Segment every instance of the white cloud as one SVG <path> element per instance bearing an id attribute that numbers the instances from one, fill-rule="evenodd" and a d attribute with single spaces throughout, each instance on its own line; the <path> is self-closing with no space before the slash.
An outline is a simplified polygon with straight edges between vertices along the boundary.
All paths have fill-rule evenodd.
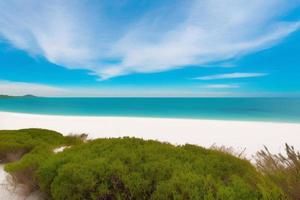
<path id="1" fill-rule="evenodd" d="M 67 90 L 62 88 L 56 87 L 40 84 L 29 83 L 21 82 L 15 82 L 0 80 L 0 94 L 19 96 L 30 94 L 38 96 L 55 96 L 65 94 Z"/>
<path id="2" fill-rule="evenodd" d="M 219 74 L 207 76 L 197 77 L 193 79 L 204 80 L 209 80 L 226 79 L 231 79 L 240 78 L 244 78 L 259 77 L 269 75 L 266 73 L 230 73 L 226 74 Z"/>
<path id="3" fill-rule="evenodd" d="M 85 7 L 77 6 L 77 0 L 71 1 L 67 0 L 63 2 L 61 1 L 42 1 L 32 0 L 24 1 L 13 0 L 9 1 L 0 1 L 1 10 L 0 15 L 0 35 L 17 48 L 24 50 L 33 55 L 43 56 L 51 62 L 69 68 L 83 68 L 92 70 L 94 64 L 96 63 L 100 53 L 94 50 L 101 51 L 100 44 L 95 40 L 97 32 L 96 29 L 91 28 L 93 24 L 89 23 L 91 16 L 89 13 L 84 11 Z"/>
<path id="4" fill-rule="evenodd" d="M 105 10 L 101 10 L 101 2 L 93 6 L 84 6 L 83 1 L 74 0 L 58 1 L 42 1 L 34 0 L 22 1 L 13 0 L 0 2 L 0 35 L 16 47 L 35 55 L 43 56 L 51 62 L 69 68 L 81 68 L 90 70 L 104 79 L 116 76 L 133 73 L 146 73 L 170 70 L 188 65 L 200 65 L 232 58 L 271 47 L 300 28 L 300 22 L 289 22 L 281 21 L 280 17 L 294 7 L 299 5 L 299 1 L 277 0 L 264 1 L 260 0 L 195 0 L 187 2 L 183 10 L 181 3 L 177 6 L 164 6 L 168 9 L 158 9 L 152 12 L 148 12 L 142 17 L 131 15 L 130 23 L 124 25 L 121 18 L 111 19 L 106 15 Z M 120 61 L 110 65 L 106 60 L 115 60 Z M 129 15 L 129 13 L 119 13 L 120 16 Z M 173 13 L 171 19 L 165 13 Z"/>
<path id="5" fill-rule="evenodd" d="M 234 84 L 212 84 L 208 85 L 205 85 L 204 88 L 215 89 L 227 89 L 238 88 L 241 86 Z"/>
<path id="6" fill-rule="evenodd" d="M 184 89 L 156 88 L 149 88 L 146 90 L 143 88 L 134 88 L 136 89 L 128 88 L 87 88 L 73 87 L 71 88 L 51 86 L 42 84 L 29 83 L 23 82 L 14 82 L 10 81 L 0 80 L 0 94 L 16 96 L 20 96 L 30 94 L 37 96 L 46 97 L 180 97 L 210 97 L 225 96 L 236 95 L 231 93 L 225 92 L 200 91 L 197 89 L 189 88 L 191 89 Z"/>

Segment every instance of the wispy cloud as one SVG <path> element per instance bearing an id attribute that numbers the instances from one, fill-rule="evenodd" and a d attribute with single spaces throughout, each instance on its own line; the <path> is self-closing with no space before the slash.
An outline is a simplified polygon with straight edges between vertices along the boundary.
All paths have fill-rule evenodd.
<path id="1" fill-rule="evenodd" d="M 229 79 L 244 78 L 259 77 L 269 75 L 266 73 L 230 73 L 226 74 L 218 74 L 207 76 L 197 77 L 193 79 L 204 80 L 210 80 L 225 79 Z"/>
<path id="2" fill-rule="evenodd" d="M 35 83 L 17 82 L 2 80 L 0 80 L 0 94 L 18 96 L 30 94 L 38 96 L 53 97 L 180 97 L 211 97 L 230 96 L 235 94 L 225 92 L 199 91 L 197 88 L 195 89 L 192 88 L 183 90 L 174 88 L 149 88 L 146 90 L 143 88 L 134 88 L 136 89 L 128 88 L 87 88 L 75 87 L 69 88 L 65 87 L 51 86 L 48 85 Z"/>
<path id="3" fill-rule="evenodd" d="M 0 80 L 0 94 L 11 95 L 19 96 L 24 95 L 31 94 L 39 96 L 57 96 L 65 94 L 68 90 L 59 87 L 55 87 L 42 84 L 38 84 L 21 82 L 14 82 L 10 81 Z"/>
<path id="4" fill-rule="evenodd" d="M 251 92 L 243 92 L 229 89 L 239 88 L 241 86 L 238 84 L 213 84 L 201 86 L 202 90 L 199 90 L 199 87 L 185 89 L 157 88 L 150 88 L 146 90 L 143 88 L 139 89 L 125 88 L 90 88 L 86 88 L 74 87 L 70 88 L 54 86 L 51 86 L 43 84 L 20 82 L 16 82 L 10 81 L 0 80 L 0 94 L 13 95 L 21 95 L 32 94 L 37 96 L 54 97 L 261 97 L 276 96 L 299 97 L 300 95 L 299 93 L 269 93 L 259 92 L 255 93 Z"/>
<path id="5" fill-rule="evenodd" d="M 203 86 L 204 88 L 213 89 L 226 89 L 239 88 L 240 86 L 236 84 L 211 84 Z"/>
<path id="6" fill-rule="evenodd" d="M 175 1 L 175 6 L 165 6 L 171 1 L 162 1 L 155 7 L 150 7 L 141 15 L 132 13 L 130 9 L 125 9 L 128 3 L 131 7 L 130 0 L 121 5 L 109 5 L 113 6 L 119 6 L 116 12 L 108 14 L 105 9 L 105 1 L 91 1 L 92 6 L 85 5 L 83 1 L 76 0 L 56 1 L 46 0 L 42 1 L 36 0 L 22 1 L 13 0 L 0 2 L 0 36 L 17 48 L 24 50 L 31 54 L 45 57 L 51 62 L 71 69 L 78 68 L 87 69 L 105 79 L 116 76 L 133 73 L 148 73 L 169 70 L 190 65 L 200 65 L 232 58 L 271 47 L 290 34 L 298 30 L 300 26 L 300 22 L 281 21 L 279 17 L 299 5 L 299 1 L 275 0 L 270 1 L 254 0 L 250 1 L 244 0 L 200 0 L 186 1 L 183 6 L 181 1 Z M 129 16 L 124 21 L 124 15 Z M 112 60 L 117 62 L 108 62 Z"/>

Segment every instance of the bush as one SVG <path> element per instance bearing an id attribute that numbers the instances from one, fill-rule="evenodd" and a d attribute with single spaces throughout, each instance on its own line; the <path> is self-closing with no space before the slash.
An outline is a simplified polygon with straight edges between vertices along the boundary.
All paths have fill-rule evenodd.
<path id="1" fill-rule="evenodd" d="M 35 175 L 36 175 L 36 171 L 39 167 L 41 163 L 48 159 L 53 153 L 53 149 L 60 146 L 77 144 L 81 143 L 79 139 L 75 137 L 65 137 L 58 132 L 41 129 L 21 129 L 23 130 L 12 131 L 4 130 L 0 132 L 0 159 L 2 163 L 11 162 L 5 166 L 5 170 L 11 174 L 14 181 L 20 183 L 25 184 L 28 188 L 28 190 L 33 190 L 38 188 L 38 184 Z"/>
<path id="2" fill-rule="evenodd" d="M 176 146 L 169 144 L 132 138 L 100 139 L 78 143 L 60 153 L 54 154 L 52 150 L 54 146 L 59 146 L 66 142 L 63 136 L 54 132 L 51 138 L 44 137 L 45 141 L 39 141 L 47 145 L 47 149 L 35 143 L 34 147 L 25 154 L 21 160 L 7 165 L 6 170 L 13 174 L 25 175 L 24 169 L 27 169 L 28 179 L 33 180 L 32 187 L 39 188 L 44 194 L 46 198 L 58 200 L 63 199 L 77 200 L 82 199 L 196 199 L 202 200 L 223 199 L 267 199 L 277 200 L 286 198 L 280 189 L 261 174 L 247 161 L 217 150 L 211 150 L 192 145 Z M 27 145 L 26 140 L 23 145 Z"/>
<path id="3" fill-rule="evenodd" d="M 44 163 L 38 171 L 38 177 L 41 189 L 46 194 L 54 199 L 284 199 L 284 196 L 280 190 L 270 182 L 259 174 L 255 169 L 248 161 L 239 159 L 222 152 L 204 149 L 196 146 L 188 145 L 177 147 L 168 144 L 131 138 L 124 138 L 122 139 L 100 139 L 96 140 L 70 148 L 59 154 L 53 156 Z"/>

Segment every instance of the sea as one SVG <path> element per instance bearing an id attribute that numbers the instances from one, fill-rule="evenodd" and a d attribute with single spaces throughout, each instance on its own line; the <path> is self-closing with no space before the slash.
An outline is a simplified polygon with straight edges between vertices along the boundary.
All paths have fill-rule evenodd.
<path id="1" fill-rule="evenodd" d="M 0 98 L 0 111 L 24 113 L 36 114 L 55 115 L 82 116 L 112 116 L 135 117 L 173 118 L 192 119 L 210 119 L 229 120 L 252 121 L 287 122 L 300 123 L 300 98 L 56 98 L 34 97 L 20 97 L 18 98 Z"/>

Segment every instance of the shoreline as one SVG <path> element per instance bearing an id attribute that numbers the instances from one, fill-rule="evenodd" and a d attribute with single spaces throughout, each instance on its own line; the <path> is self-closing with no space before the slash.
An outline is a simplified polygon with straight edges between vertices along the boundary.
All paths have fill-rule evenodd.
<path id="1" fill-rule="evenodd" d="M 249 122 L 270 123 L 276 123 L 285 124 L 283 123 L 290 124 L 300 124 L 300 121 L 296 120 L 280 120 L 282 121 L 273 120 L 269 119 L 269 120 L 258 119 L 254 119 L 248 118 L 250 119 L 243 118 L 236 120 L 238 119 L 232 118 L 208 118 L 188 117 L 177 117 L 157 116 L 137 116 L 127 115 L 129 116 L 123 115 L 94 115 L 66 114 L 54 114 L 34 113 L 26 112 L 8 111 L 4 111 L 0 110 L 0 113 L 17 114 L 31 115 L 40 116 L 47 116 L 68 117 L 75 117 L 92 118 L 96 118 L 94 117 L 101 118 L 131 118 L 152 119 L 164 119 L 185 120 L 192 120 L 213 121 L 223 121 L 234 122 L 232 121 L 239 122 Z"/>
<path id="2" fill-rule="evenodd" d="M 300 144 L 296 142 L 300 140 L 300 124 L 283 122 L 268 122 L 246 121 L 217 120 L 203 119 L 191 119 L 136 117 L 117 117 L 95 116 L 74 116 L 52 115 L 29 114 L 0 111 L 0 130 L 6 129 L 39 128 L 50 129 L 60 132 L 65 135 L 87 133 L 91 139 L 100 138 L 123 137 L 127 136 L 147 139 L 151 139 L 178 145 L 189 143 L 205 147 L 209 147 L 213 145 L 231 147 L 239 151 L 246 149 L 245 152 L 247 156 L 253 155 L 265 145 L 273 153 L 278 153 L 282 151 L 285 143 L 292 145 L 297 149 L 300 149 Z"/>
<path id="3" fill-rule="evenodd" d="M 105 117 L 77 116 L 44 115 L 4 112 L 0 111 L 0 130 L 11 130 L 27 128 L 43 128 L 57 131 L 65 135 L 87 133 L 89 139 L 101 138 L 132 137 L 140 138 L 148 140 L 151 139 L 178 145 L 189 143 L 209 148 L 213 145 L 219 146 L 231 147 L 238 152 L 245 150 L 246 158 L 251 160 L 251 156 L 266 145 L 271 153 L 276 153 L 283 152 L 285 143 L 294 146 L 296 150 L 300 150 L 300 124 L 290 123 L 239 121 L 191 119 L 155 118 L 131 117 Z M 11 189 L 9 181 L 4 178 L 8 175 L 4 172 L 3 165 L 0 165 L 0 199 L 11 199 L 20 200 L 18 199 L 36 200 L 40 199 L 38 193 L 33 193 L 28 196 L 22 193 L 22 188 L 18 187 L 12 190 Z"/>

